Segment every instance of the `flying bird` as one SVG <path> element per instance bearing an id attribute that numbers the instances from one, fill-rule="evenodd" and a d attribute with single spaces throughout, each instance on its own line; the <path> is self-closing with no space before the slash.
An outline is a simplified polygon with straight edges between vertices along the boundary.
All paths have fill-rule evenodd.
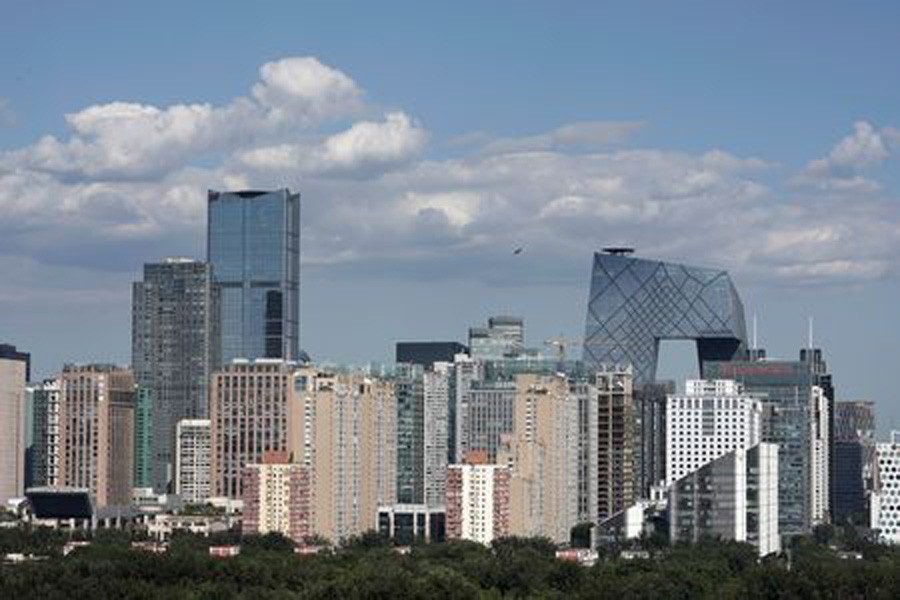
<path id="1" fill-rule="evenodd" d="M 521 247 L 519 247 L 515 249 L 513 253 L 514 255 L 518 255 L 522 253 L 523 252 L 523 248 Z"/>

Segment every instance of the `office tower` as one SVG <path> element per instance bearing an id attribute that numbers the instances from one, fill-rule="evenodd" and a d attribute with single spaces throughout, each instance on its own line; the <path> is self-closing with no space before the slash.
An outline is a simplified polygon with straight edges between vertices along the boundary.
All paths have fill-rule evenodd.
<path id="1" fill-rule="evenodd" d="M 832 493 L 833 503 L 832 514 L 834 522 L 842 522 L 848 519 L 853 519 L 858 522 L 864 516 L 867 509 L 866 494 L 873 489 L 875 470 L 875 426 L 874 403 L 865 401 L 843 401 L 835 403 L 834 429 L 835 435 L 834 443 Z"/>
<path id="2" fill-rule="evenodd" d="M 33 443 L 34 449 L 32 465 L 32 485 L 36 487 L 57 486 L 59 475 L 59 444 L 60 422 L 59 414 L 60 404 L 60 381 L 56 379 L 47 379 L 40 383 L 30 386 L 30 392 L 32 396 L 34 417 L 33 424 Z"/>
<path id="3" fill-rule="evenodd" d="M 132 342 L 132 358 L 137 384 L 152 397 L 152 437 L 151 486 L 158 492 L 171 491 L 174 466 L 176 422 L 186 418 L 206 418 L 208 414 L 208 385 L 212 370 L 219 364 L 219 355 L 217 303 L 210 266 L 204 262 L 183 258 L 168 258 L 159 263 L 144 264 L 143 280 L 133 283 Z"/>
<path id="4" fill-rule="evenodd" d="M 440 508 L 430 507 L 423 504 L 402 504 L 379 507 L 378 516 L 378 531 L 381 535 L 399 545 L 406 546 L 418 542 L 429 542 L 442 543 L 446 540 L 445 523 L 445 511 L 442 499 Z"/>
<path id="5" fill-rule="evenodd" d="M 26 386 L 30 373 L 30 354 L 17 351 L 14 346 L 2 344 L 0 348 L 0 422 L 3 428 L 3 433 L 0 437 L 0 505 L 5 505 L 9 499 L 22 497 L 25 491 L 26 419 Z"/>
<path id="6" fill-rule="evenodd" d="M 66 365 L 61 376 L 60 413 L 60 468 L 59 485 L 65 487 L 87 488 L 93 493 L 97 507 L 130 505 L 134 478 L 134 451 L 135 385 L 132 371 L 111 365 L 94 364 L 84 366 Z"/>
<path id="7" fill-rule="evenodd" d="M 583 360 L 588 368 L 596 369 L 600 364 L 632 364 L 634 371 L 634 384 L 639 387 L 655 381 L 660 339 L 692 339 L 696 341 L 702 376 L 707 376 L 702 370 L 704 361 L 742 359 L 746 352 L 746 333 L 743 304 L 727 272 L 716 270 L 630 257 L 621 249 L 611 249 L 606 253 L 595 253 L 594 257 L 583 352 Z"/>
<path id="8" fill-rule="evenodd" d="M 329 373 L 306 367 L 297 372 L 294 385 L 298 395 L 299 451 L 294 453 L 294 460 L 310 468 L 313 484 L 313 532 L 336 543 L 377 527 L 378 507 L 396 504 L 396 464 L 397 406 L 392 383 L 357 373 Z"/>
<path id="9" fill-rule="evenodd" d="M 468 414 L 469 394 L 472 382 L 483 378 L 483 362 L 473 360 L 467 355 L 457 355 L 454 360 L 453 367 L 452 396 L 448 427 L 450 431 L 448 438 L 448 464 L 460 463 L 467 448 L 469 431 L 468 422 Z"/>
<path id="10" fill-rule="evenodd" d="M 211 457 L 212 453 L 211 434 L 211 421 L 207 419 L 186 419 L 178 422 L 176 430 L 176 462 L 175 491 L 185 503 L 194 504 L 204 503 L 211 495 Z"/>
<path id="11" fill-rule="evenodd" d="M 513 418 L 516 390 L 515 382 L 507 380 L 474 380 L 468 381 L 468 390 L 465 395 L 461 426 L 463 435 L 457 455 L 462 456 L 474 451 L 486 451 L 488 462 L 496 462 L 497 455 L 503 435 L 511 434 L 513 430 Z"/>
<path id="12" fill-rule="evenodd" d="M 705 367 L 706 376 L 712 379 L 733 379 L 743 384 L 745 392 L 760 398 L 762 405 L 762 441 L 779 444 L 779 529 L 783 535 L 809 534 L 814 526 L 827 521 L 829 496 L 829 421 L 828 400 L 819 382 L 825 383 L 820 372 L 821 364 L 808 361 L 788 361 L 768 359 L 764 361 L 739 361 L 707 363 Z"/>
<path id="13" fill-rule="evenodd" d="M 424 493 L 423 502 L 429 507 L 442 507 L 445 501 L 446 471 L 448 463 L 448 427 L 451 384 L 451 367 L 448 363 L 440 362 L 433 365 L 433 370 L 423 373 L 424 418 L 423 423 L 423 487 Z"/>
<path id="14" fill-rule="evenodd" d="M 666 476 L 666 409 L 667 395 L 676 393 L 675 381 L 665 382 L 649 383 L 634 389 L 634 397 L 636 420 L 636 436 L 639 441 L 636 445 L 635 470 L 636 494 L 641 498 L 648 499 L 652 497 L 653 489 L 663 484 Z"/>
<path id="15" fill-rule="evenodd" d="M 633 374 L 631 366 L 620 367 L 602 366 L 596 374 L 594 388 L 597 400 L 597 507 L 597 517 L 600 522 L 631 506 L 636 499 L 634 464 L 635 454 L 635 412 L 633 390 Z"/>
<path id="16" fill-rule="evenodd" d="M 395 363 L 399 364 L 404 363 L 420 365 L 426 369 L 431 369 L 435 363 L 440 362 L 452 363 L 458 354 L 467 354 L 468 350 L 465 345 L 458 342 L 447 342 L 436 341 L 432 342 L 396 342 Z"/>
<path id="17" fill-rule="evenodd" d="M 569 394 L 569 382 L 565 375 L 536 375 L 522 374 L 515 377 L 516 390 L 513 433 L 507 436 L 508 446 L 501 452 L 497 462 L 511 466 L 509 489 L 509 534 L 528 537 L 547 537 L 557 543 L 569 542 L 571 528 L 577 524 L 578 516 L 578 404 Z"/>
<path id="18" fill-rule="evenodd" d="M 263 535 L 277 532 L 298 544 L 304 544 L 312 534 L 312 521 L 313 503 L 310 471 L 308 467 L 291 462 L 287 452 L 266 452 L 259 463 L 248 464 L 244 469 L 242 535 Z"/>
<path id="19" fill-rule="evenodd" d="M 668 485 L 720 457 L 737 449 L 746 449 L 761 443 L 761 404 L 758 399 L 745 393 L 741 384 L 731 380 L 687 380 L 685 394 L 672 394 L 667 398 L 666 445 L 667 451 L 666 478 L 664 482 Z"/>
<path id="20" fill-rule="evenodd" d="M 778 445 L 761 443 L 748 449 L 735 449 L 677 480 L 669 486 L 669 515 L 670 539 L 672 543 L 683 542 L 695 543 L 705 537 L 733 540 L 753 544 L 761 557 L 780 550 L 780 537 L 778 527 Z"/>
<path id="21" fill-rule="evenodd" d="M 424 502 L 425 441 L 424 434 L 425 423 L 424 372 L 421 366 L 409 364 L 398 364 L 394 385 L 397 401 L 397 498 L 400 503 L 415 504 Z"/>
<path id="22" fill-rule="evenodd" d="M 510 469 L 506 466 L 487 463 L 487 457 L 484 451 L 470 453 L 465 457 L 466 463 L 450 465 L 448 469 L 446 511 L 446 532 L 448 540 L 469 540 L 488 545 L 494 540 L 509 535 L 509 489 Z"/>
<path id="23" fill-rule="evenodd" d="M 138 385 L 135 395 L 134 460 L 134 487 L 141 488 L 153 488 L 153 428 L 154 424 L 152 418 L 153 400 L 151 390 Z"/>
<path id="24" fill-rule="evenodd" d="M 495 316 L 488 319 L 488 327 L 474 327 L 469 329 L 468 339 L 471 358 L 489 360 L 499 359 L 518 355 L 524 348 L 524 322 L 522 318 L 506 316 Z"/>
<path id="25" fill-rule="evenodd" d="M 878 471 L 878 487 L 871 497 L 870 520 L 870 526 L 874 529 L 878 530 L 879 540 L 885 543 L 900 544 L 900 431 L 892 431 L 890 442 L 877 443 L 875 451 Z"/>
<path id="26" fill-rule="evenodd" d="M 822 510 L 826 519 L 833 518 L 832 511 L 835 490 L 834 483 L 835 474 L 834 470 L 835 414 L 835 392 L 832 375 L 828 371 L 821 349 L 812 347 L 812 320 L 810 320 L 810 330 L 809 347 L 800 349 L 800 362 L 807 365 L 815 383 L 822 390 L 825 415 L 824 414 L 825 425 L 823 440 L 827 471 L 825 475 L 827 487 L 824 491 L 827 497 L 823 504 Z"/>
<path id="27" fill-rule="evenodd" d="M 211 463 L 212 495 L 238 499 L 242 497 L 242 477 L 244 465 L 260 462 L 264 453 L 270 451 L 293 452 L 297 447 L 302 423 L 295 413 L 299 410 L 294 394 L 294 373 L 297 368 L 296 363 L 275 359 L 258 359 L 254 361 L 236 360 L 213 374 L 210 392 L 210 413 L 212 454 Z"/>
<path id="28" fill-rule="evenodd" d="M 286 360 L 301 360 L 299 345 L 300 210 L 300 196 L 285 189 L 270 191 L 208 192 L 208 227 L 207 252 L 215 283 L 220 293 L 220 311 L 221 360 L 226 363 L 234 359 L 278 358 Z"/>

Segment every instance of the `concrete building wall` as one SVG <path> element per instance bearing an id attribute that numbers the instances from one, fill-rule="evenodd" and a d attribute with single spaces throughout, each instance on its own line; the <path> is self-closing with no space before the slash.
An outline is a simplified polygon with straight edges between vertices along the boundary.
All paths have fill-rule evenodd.
<path id="1" fill-rule="evenodd" d="M 3 428 L 3 433 L 0 437 L 0 501 L 3 505 L 11 498 L 24 496 L 26 435 L 25 428 L 25 391 L 28 363 L 23 360 L 0 358 L 0 424 Z"/>
<path id="2" fill-rule="evenodd" d="M 176 491 L 185 503 L 204 503 L 211 494 L 211 421 L 207 419 L 186 419 L 178 422 L 176 432 L 176 474 L 175 479 Z"/>
<path id="3" fill-rule="evenodd" d="M 595 379 L 595 391 L 597 395 L 598 434 L 597 449 L 597 506 L 597 518 L 602 521 L 631 506 L 636 499 L 635 468 L 635 414 L 632 371 L 630 367 L 604 367 L 597 373 Z"/>

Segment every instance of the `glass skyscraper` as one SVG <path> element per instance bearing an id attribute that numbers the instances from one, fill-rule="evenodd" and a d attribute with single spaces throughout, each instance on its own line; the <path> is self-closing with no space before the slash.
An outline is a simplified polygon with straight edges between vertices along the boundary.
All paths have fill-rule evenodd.
<path id="1" fill-rule="evenodd" d="M 621 249 L 613 249 L 608 253 L 595 253 L 586 322 L 583 359 L 589 368 L 595 369 L 605 364 L 631 364 L 634 370 L 634 384 L 638 387 L 655 381 L 660 339 L 696 340 L 701 370 L 703 361 L 741 359 L 746 353 L 746 330 L 743 305 L 727 271 L 687 266 L 626 256 Z"/>
<path id="2" fill-rule="evenodd" d="M 278 358 L 295 361 L 299 356 L 300 197 L 287 189 L 271 191 L 208 192 L 208 259 L 220 297 L 221 359 L 226 363 L 236 358 Z"/>

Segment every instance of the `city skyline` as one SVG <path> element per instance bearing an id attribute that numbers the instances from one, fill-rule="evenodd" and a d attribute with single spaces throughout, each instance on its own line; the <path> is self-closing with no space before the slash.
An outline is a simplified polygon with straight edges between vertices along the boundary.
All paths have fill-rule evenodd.
<path id="1" fill-rule="evenodd" d="M 41 8 L 13 8 L 0 47 L 4 57 L 21 56 L 0 77 L 0 260 L 5 276 L 0 292 L 2 338 L 33 354 L 34 381 L 59 372 L 65 362 L 129 361 L 130 286 L 145 263 L 185 254 L 204 261 L 205 190 L 290 187 L 304 195 L 302 346 L 314 359 L 346 362 L 389 361 L 396 340 L 463 339 L 466 329 L 493 313 L 523 316 L 532 346 L 553 335 L 581 336 L 591 254 L 609 244 L 635 245 L 639 255 L 729 270 L 771 356 L 792 359 L 806 343 L 808 315 L 816 318 L 816 345 L 825 348 L 843 400 L 875 400 L 882 434 L 900 422 L 889 374 L 900 360 L 895 311 L 900 222 L 897 205 L 898 90 L 896 70 L 875 67 L 899 52 L 896 38 L 876 32 L 897 18 L 896 8 L 885 5 L 856 13 L 847 8 L 816 7 L 815 27 L 790 30 L 808 15 L 795 6 L 756 12 L 713 8 L 694 24 L 666 10 L 642 21 L 629 9 L 573 7 L 552 25 L 540 23 L 548 8 L 533 5 L 516 13 L 482 7 L 475 12 L 498 32 L 470 32 L 467 47 L 448 51 L 464 20 L 444 13 L 447 29 L 427 44 L 421 32 L 406 31 L 384 49 L 385 66 L 364 55 L 378 35 L 368 31 L 346 49 L 336 44 L 338 15 L 325 7 L 307 10 L 292 36 L 268 14 L 253 15 L 257 31 L 272 25 L 272 38 L 212 54 L 189 22 L 171 24 L 171 49 L 150 40 L 166 23 L 152 14 L 144 31 L 135 29 L 132 10 L 89 3 L 78 15 L 59 8 L 69 30 L 96 31 L 89 19 L 102 9 L 121 28 L 87 47 L 75 45 L 63 68 L 58 53 L 74 33 L 31 25 L 45 16 Z M 681 373 L 694 356 L 678 344 L 663 347 L 661 375 Z M 698 35 L 721 51 L 718 57 L 700 56 L 689 38 Z M 105 53 L 123 34 L 137 40 L 121 58 Z M 240 14 L 223 8 L 221 28 L 245 27 Z M 410 22 L 394 4 L 373 22 Z M 434 52 L 403 59 L 402 42 L 415 43 Z M 622 34 L 641 25 L 645 48 Z M 664 16 L 684 29 L 677 33 L 661 31 Z M 571 31 L 557 50 L 547 42 Z M 62 41 L 40 49 L 44 34 Z M 181 52 L 192 61 L 158 60 Z M 822 61 L 831 67 L 818 74 L 811 61 Z M 140 79 L 130 72 L 135 63 L 146 67 Z M 758 45 L 770 25 L 769 48 Z"/>

